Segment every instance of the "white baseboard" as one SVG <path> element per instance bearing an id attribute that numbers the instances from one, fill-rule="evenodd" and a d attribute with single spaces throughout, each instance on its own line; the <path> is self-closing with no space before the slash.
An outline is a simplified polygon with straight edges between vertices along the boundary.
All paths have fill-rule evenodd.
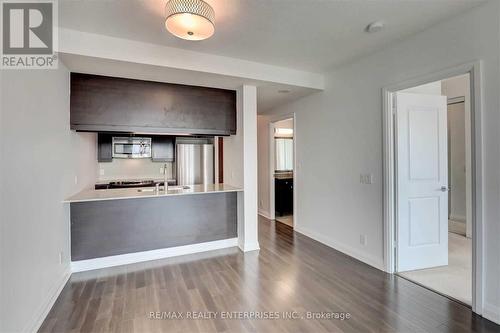
<path id="1" fill-rule="evenodd" d="M 466 236 L 466 226 L 465 222 L 449 219 L 448 224 L 448 230 L 451 232 L 456 233 L 461 235 Z"/>
<path id="2" fill-rule="evenodd" d="M 258 215 L 260 215 L 269 220 L 271 220 L 270 213 L 266 211 L 260 210 L 259 208 L 258 213 Z"/>
<path id="3" fill-rule="evenodd" d="M 334 249 L 354 258 L 380 270 L 384 271 L 384 264 L 383 260 L 360 252 L 352 247 L 341 244 L 319 233 L 314 232 L 302 227 L 295 226 L 294 231 L 295 231 L 315 240 Z"/>
<path id="4" fill-rule="evenodd" d="M 490 303 L 485 303 L 484 306 L 482 316 L 487 319 L 495 323 L 500 324 L 500 306 L 496 306 Z"/>
<path id="5" fill-rule="evenodd" d="M 103 268 L 130 264 L 147 261 L 167 258 L 172 257 L 209 251 L 238 246 L 238 238 L 230 238 L 232 239 L 227 239 L 208 242 L 182 246 L 146 251 L 126 254 L 92 259 L 71 262 L 71 272 L 77 272 L 86 271 Z"/>
<path id="6" fill-rule="evenodd" d="M 450 215 L 449 217 L 449 221 L 450 220 L 463 223 L 465 224 L 466 222 L 466 218 L 467 217 L 463 216 Z"/>
<path id="7" fill-rule="evenodd" d="M 242 252 L 247 252 L 260 250 L 260 246 L 258 242 L 250 244 L 238 244 L 238 246 Z"/>
<path id="8" fill-rule="evenodd" d="M 24 329 L 23 332 L 37 332 L 40 328 L 53 306 L 57 299 L 70 277 L 71 273 L 68 266 L 63 275 L 50 289 L 49 295 L 48 299 L 44 302 L 35 315 L 32 320 L 29 320 Z"/>

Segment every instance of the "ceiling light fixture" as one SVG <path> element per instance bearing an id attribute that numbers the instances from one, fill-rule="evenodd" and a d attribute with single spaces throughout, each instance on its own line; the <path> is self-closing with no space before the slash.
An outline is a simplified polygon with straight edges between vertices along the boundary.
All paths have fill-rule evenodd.
<path id="1" fill-rule="evenodd" d="M 166 5 L 165 11 L 166 13 L 166 18 L 165 25 L 167 30 L 174 35 L 180 38 L 188 40 L 203 40 L 212 36 L 215 30 L 215 13 L 213 9 L 209 4 L 202 0 L 169 0 Z"/>

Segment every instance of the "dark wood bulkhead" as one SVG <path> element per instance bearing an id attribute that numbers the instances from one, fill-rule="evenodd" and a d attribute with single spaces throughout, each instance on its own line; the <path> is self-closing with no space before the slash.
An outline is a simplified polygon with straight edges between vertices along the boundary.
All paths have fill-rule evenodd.
<path id="1" fill-rule="evenodd" d="M 236 134 L 236 91 L 212 88 L 121 78 L 75 73 L 71 73 L 71 91 L 70 114 L 71 129 L 79 131 L 144 133 L 165 134 L 223 135 Z"/>

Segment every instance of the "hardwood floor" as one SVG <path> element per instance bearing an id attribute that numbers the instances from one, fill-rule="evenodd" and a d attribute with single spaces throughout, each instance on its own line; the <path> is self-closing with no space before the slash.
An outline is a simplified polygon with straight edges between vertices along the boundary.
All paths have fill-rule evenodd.
<path id="1" fill-rule="evenodd" d="M 396 276 L 390 275 L 364 264 L 297 233 L 285 225 L 268 221 L 261 218 L 259 222 L 259 237 L 261 250 L 244 254 L 237 249 L 228 249 L 119 267 L 74 274 L 62 292 L 41 328 L 40 332 L 500 332 L 500 327 L 472 313 L 470 309 Z M 334 312 L 349 314 L 350 319 L 286 319 L 282 316 L 307 316 L 308 311 L 324 316 Z M 281 319 L 223 319 L 219 317 L 236 311 L 233 315 L 281 316 Z M 189 311 L 202 312 L 208 319 L 186 319 Z M 185 319 L 166 319 L 168 312 L 178 311 Z M 158 312 L 159 319 L 150 319 L 151 312 Z"/>

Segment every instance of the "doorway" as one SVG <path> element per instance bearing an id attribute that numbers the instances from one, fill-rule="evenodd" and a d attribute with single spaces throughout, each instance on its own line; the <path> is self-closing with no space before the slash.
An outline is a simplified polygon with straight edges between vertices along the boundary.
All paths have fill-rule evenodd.
<path id="1" fill-rule="evenodd" d="M 480 206 L 481 180 L 481 160 L 475 152 L 480 152 L 480 76 L 479 63 L 473 63 L 430 75 L 385 89 L 384 159 L 385 197 L 386 270 L 434 291 L 472 307 L 474 312 L 482 312 L 482 260 L 481 251 L 482 227 Z"/>
<path id="2" fill-rule="evenodd" d="M 270 168 L 271 180 L 271 213 L 274 217 L 275 221 L 293 228 L 294 226 L 294 173 L 295 167 L 294 117 L 280 120 L 271 123 L 271 130 L 270 134 L 271 150 Z"/>
<path id="3" fill-rule="evenodd" d="M 396 141 L 397 207 L 397 226 L 396 269 L 400 276 L 471 306 L 472 300 L 472 256 L 471 235 L 467 236 L 467 211 L 472 210 L 467 204 L 470 188 L 466 179 L 470 179 L 470 160 L 465 157 L 470 155 L 470 135 L 466 137 L 466 132 L 470 134 L 470 121 L 467 122 L 465 103 L 469 103 L 469 74 L 434 82 L 396 92 L 394 96 L 396 108 L 395 112 L 397 131 Z"/>

